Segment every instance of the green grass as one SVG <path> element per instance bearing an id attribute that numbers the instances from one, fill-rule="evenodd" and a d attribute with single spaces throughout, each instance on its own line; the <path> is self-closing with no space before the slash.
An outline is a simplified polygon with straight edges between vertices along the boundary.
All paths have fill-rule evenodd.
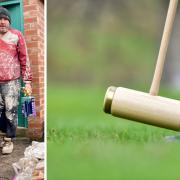
<path id="1" fill-rule="evenodd" d="M 174 142 L 168 143 L 163 139 L 167 135 L 174 135 L 179 133 L 168 130 L 121 119 L 103 113 L 102 108 L 103 100 L 105 93 L 105 89 L 98 88 L 67 86 L 50 86 L 48 89 L 48 116 L 47 120 L 48 130 L 48 179 L 59 180 L 120 180 L 118 179 L 127 180 L 141 179 L 156 180 L 176 180 L 180 179 L 180 175 L 178 169 L 180 162 L 179 150 L 180 148 L 180 142 Z M 179 99 L 179 95 L 170 93 L 164 91 L 162 94 L 170 97 Z"/>

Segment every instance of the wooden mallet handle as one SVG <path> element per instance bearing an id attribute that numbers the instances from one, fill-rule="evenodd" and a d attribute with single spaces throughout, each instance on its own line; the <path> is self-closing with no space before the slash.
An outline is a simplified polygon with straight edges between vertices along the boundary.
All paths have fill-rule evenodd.
<path id="1" fill-rule="evenodd" d="M 178 0 L 170 0 L 169 8 L 168 11 L 165 25 L 164 30 L 160 47 L 159 53 L 155 70 L 153 79 L 150 90 L 150 95 L 154 95 L 154 96 L 158 95 L 160 83 L 164 66 L 164 64 L 166 56 L 168 46 L 170 38 L 170 37 L 172 30 L 175 17 L 178 4 Z"/>

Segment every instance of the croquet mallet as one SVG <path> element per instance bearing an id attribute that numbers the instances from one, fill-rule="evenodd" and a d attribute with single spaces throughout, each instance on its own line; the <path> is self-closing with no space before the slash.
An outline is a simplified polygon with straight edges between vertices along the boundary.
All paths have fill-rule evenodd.
<path id="1" fill-rule="evenodd" d="M 154 75 L 149 94 L 142 92 L 121 87 L 112 87 L 114 86 L 109 87 L 106 93 L 104 100 L 104 111 L 115 116 L 131 120 L 137 121 L 143 123 L 165 128 L 173 130 L 180 131 L 180 101 L 164 97 L 158 96 L 159 88 L 165 60 L 170 37 L 172 30 L 176 12 L 178 4 L 178 0 L 170 0 L 169 8 L 168 11 L 165 25 L 163 34 L 156 66 Z"/>

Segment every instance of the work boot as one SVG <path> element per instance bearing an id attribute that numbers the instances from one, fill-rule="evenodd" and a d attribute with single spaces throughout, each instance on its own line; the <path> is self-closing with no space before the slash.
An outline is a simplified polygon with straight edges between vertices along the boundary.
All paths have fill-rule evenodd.
<path id="1" fill-rule="evenodd" d="M 11 138 L 6 138 L 6 136 L 4 139 L 4 143 L 2 149 L 2 154 L 8 154 L 12 153 L 13 149 L 13 143 Z"/>
<path id="2" fill-rule="evenodd" d="M 2 148 L 5 142 L 3 137 L 1 137 L 0 140 L 0 148 Z"/>

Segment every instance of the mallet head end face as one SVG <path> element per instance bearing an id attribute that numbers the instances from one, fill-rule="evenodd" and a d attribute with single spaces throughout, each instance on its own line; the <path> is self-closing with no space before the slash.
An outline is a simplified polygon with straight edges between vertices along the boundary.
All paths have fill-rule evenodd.
<path id="1" fill-rule="evenodd" d="M 103 109 L 105 113 L 111 114 L 111 106 L 114 95 L 115 92 L 117 88 L 113 86 L 112 86 L 108 88 L 105 95 Z"/>

